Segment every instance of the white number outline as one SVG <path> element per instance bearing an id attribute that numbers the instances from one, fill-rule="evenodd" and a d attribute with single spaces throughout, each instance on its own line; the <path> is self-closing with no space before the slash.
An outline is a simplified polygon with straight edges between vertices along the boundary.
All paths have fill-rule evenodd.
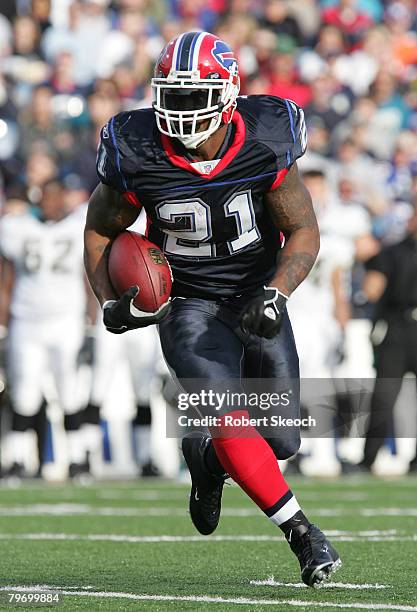
<path id="1" fill-rule="evenodd" d="M 174 224 L 177 218 L 188 217 L 191 223 L 190 229 L 184 230 L 177 230 L 164 227 L 159 229 L 165 234 L 163 250 L 168 253 L 179 256 L 205 258 L 216 258 L 216 245 L 208 243 L 212 237 L 211 207 L 199 197 L 186 199 L 166 200 L 156 205 L 155 210 L 157 216 L 160 221 Z M 253 204 L 251 190 L 234 193 L 223 206 L 225 218 L 234 218 L 236 223 L 237 231 L 236 237 L 226 242 L 230 254 L 233 255 L 244 251 L 262 239 L 257 223 Z M 206 236 L 200 240 L 193 240 L 185 238 L 183 234 L 196 232 L 196 217 L 197 211 L 170 213 L 165 217 L 160 213 L 166 205 L 194 204 L 199 206 L 205 210 L 206 230 Z M 247 242 L 241 248 L 236 248 L 236 242 L 243 242 Z M 236 210 L 231 210 L 232 203 L 238 201 L 238 206 Z M 242 198 L 244 198 L 244 202 L 242 206 Z"/>
<path id="2" fill-rule="evenodd" d="M 212 228 L 211 221 L 210 206 L 199 198 L 195 198 L 168 200 L 164 201 L 158 204 L 155 208 L 156 213 L 159 220 L 175 224 L 176 219 L 182 217 L 186 217 L 190 219 L 191 223 L 191 228 L 186 230 L 171 230 L 165 228 L 161 230 L 165 234 L 163 251 L 175 255 L 189 257 L 205 257 L 210 258 L 214 256 L 214 245 L 208 243 L 212 237 Z M 205 210 L 206 226 L 206 231 L 207 235 L 204 239 L 198 240 L 188 239 L 178 234 L 196 232 L 196 211 L 177 213 L 170 213 L 168 218 L 161 215 L 161 211 L 164 206 L 176 204 L 198 204 Z M 189 253 L 184 252 L 185 249 L 190 249 Z"/>
<path id="3" fill-rule="evenodd" d="M 235 217 L 238 233 L 237 237 L 226 242 L 231 255 L 235 254 L 243 251 L 261 239 L 260 231 L 256 223 L 256 218 L 253 204 L 251 190 L 239 192 L 230 197 L 224 205 L 224 210 L 226 218 Z M 250 222 L 250 227 L 247 229 L 243 229 L 243 224 L 246 224 L 246 219 L 249 218 L 242 213 L 242 207 L 238 210 L 232 211 L 228 209 L 232 203 L 240 199 L 241 197 L 245 197 L 245 204 L 247 204 L 247 208 L 245 212 L 249 212 Z M 249 237 L 252 232 L 255 232 L 257 238 L 252 239 L 243 246 L 235 249 L 233 245 L 237 242 Z"/>

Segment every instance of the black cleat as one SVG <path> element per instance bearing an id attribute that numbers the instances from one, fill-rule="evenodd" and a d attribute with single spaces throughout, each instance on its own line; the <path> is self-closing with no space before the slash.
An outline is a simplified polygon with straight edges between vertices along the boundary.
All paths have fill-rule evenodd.
<path id="1" fill-rule="evenodd" d="M 82 483 L 87 483 L 91 481 L 92 477 L 90 471 L 89 464 L 87 461 L 83 463 L 70 463 L 68 470 L 68 474 L 70 479 L 75 481 L 79 481 Z"/>
<path id="2" fill-rule="evenodd" d="M 329 578 L 331 574 L 341 566 L 341 561 L 337 552 L 332 546 L 323 533 L 314 525 L 310 525 L 307 532 L 300 536 L 292 530 L 286 534 L 286 538 L 292 550 L 296 555 L 299 561 L 301 570 L 301 577 L 304 583 L 311 587 L 316 587 Z"/>
<path id="3" fill-rule="evenodd" d="M 409 466 L 408 473 L 413 473 L 417 472 L 417 455 L 411 462 L 410 460 Z"/>
<path id="4" fill-rule="evenodd" d="M 204 462 L 204 454 L 212 438 L 201 432 L 194 432 L 185 436 L 182 441 L 182 451 L 190 473 L 192 482 L 189 505 L 190 514 L 193 524 L 200 533 L 204 535 L 208 535 L 214 532 L 218 525 L 220 517 L 222 492 L 225 480 L 227 476 L 217 476 L 210 473 L 207 469 Z"/>
<path id="5" fill-rule="evenodd" d="M 340 461 L 342 475 L 351 476 L 356 476 L 367 475 L 372 473 L 371 467 L 362 462 L 358 463 L 354 463 L 344 460 Z"/>
<path id="6" fill-rule="evenodd" d="M 28 477 L 24 465 L 15 461 L 8 469 L 3 472 L 3 477 L 7 479 L 15 480 L 19 480 L 24 479 Z"/>
<path id="7" fill-rule="evenodd" d="M 141 476 L 146 478 L 151 477 L 160 477 L 161 475 L 160 471 L 159 470 L 155 464 L 151 461 L 148 462 L 142 466 L 141 472 Z"/>

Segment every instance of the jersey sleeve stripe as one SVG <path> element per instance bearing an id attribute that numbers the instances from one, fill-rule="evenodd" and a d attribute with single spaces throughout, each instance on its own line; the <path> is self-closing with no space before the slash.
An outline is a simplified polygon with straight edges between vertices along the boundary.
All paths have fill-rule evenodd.
<path id="1" fill-rule="evenodd" d="M 271 191 L 277 188 L 283 181 L 288 171 L 287 167 L 283 169 L 279 170 L 276 175 L 276 177 L 270 188 L 270 192 Z"/>
<path id="2" fill-rule="evenodd" d="M 121 177 L 124 188 L 127 190 L 127 185 L 125 179 L 121 170 L 120 159 L 120 154 L 118 149 L 116 137 L 114 131 L 114 117 L 112 117 L 112 118 L 109 125 L 109 129 L 111 136 L 113 146 L 115 150 L 116 161 L 117 169 Z"/>
<path id="3" fill-rule="evenodd" d="M 140 209 L 142 209 L 142 205 L 135 194 L 133 192 L 127 191 L 123 194 L 123 198 L 131 204 Z"/>
<path id="4" fill-rule="evenodd" d="M 291 132 L 293 139 L 294 144 L 296 141 L 296 137 L 294 129 L 294 123 L 291 108 L 291 106 L 288 100 L 286 99 L 285 98 L 285 102 L 287 109 L 287 111 L 289 115 L 290 126 Z"/>
<path id="5" fill-rule="evenodd" d="M 146 225 L 145 236 L 148 237 L 149 235 L 150 228 L 152 224 L 152 220 L 149 215 L 146 215 Z"/>

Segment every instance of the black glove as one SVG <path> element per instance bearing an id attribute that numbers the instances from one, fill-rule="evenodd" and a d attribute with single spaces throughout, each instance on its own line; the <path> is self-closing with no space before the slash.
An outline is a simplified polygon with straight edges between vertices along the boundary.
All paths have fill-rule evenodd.
<path id="1" fill-rule="evenodd" d="M 241 328 L 246 333 L 250 333 L 267 338 L 272 338 L 279 333 L 282 323 L 282 314 L 286 306 L 287 298 L 275 288 L 271 287 L 264 287 L 264 295 L 254 298 L 248 305 L 244 311 L 241 318 Z"/>
<path id="2" fill-rule="evenodd" d="M 77 366 L 87 365 L 91 366 L 94 360 L 95 340 L 94 327 L 88 326 L 85 330 L 84 339 L 77 356 Z"/>
<path id="3" fill-rule="evenodd" d="M 132 329 L 142 328 L 153 324 L 157 324 L 165 318 L 170 310 L 171 306 L 170 300 L 161 306 L 154 312 L 147 312 L 139 310 L 133 303 L 140 290 L 138 286 L 132 286 L 117 300 L 108 300 L 103 305 L 103 321 L 106 328 L 110 333 L 120 334 Z"/>

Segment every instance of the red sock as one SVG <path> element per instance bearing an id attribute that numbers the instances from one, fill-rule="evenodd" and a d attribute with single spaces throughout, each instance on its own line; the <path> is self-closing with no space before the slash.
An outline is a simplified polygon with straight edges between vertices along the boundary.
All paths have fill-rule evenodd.
<path id="1" fill-rule="evenodd" d="M 271 508 L 288 493 L 289 488 L 281 473 L 277 460 L 270 446 L 253 426 L 241 424 L 228 424 L 225 418 L 229 417 L 240 420 L 245 417 L 249 418 L 249 412 L 242 410 L 232 412 L 222 418 L 222 425 L 211 430 L 213 444 L 219 460 L 224 468 L 230 476 L 261 509 L 265 511 Z"/>

